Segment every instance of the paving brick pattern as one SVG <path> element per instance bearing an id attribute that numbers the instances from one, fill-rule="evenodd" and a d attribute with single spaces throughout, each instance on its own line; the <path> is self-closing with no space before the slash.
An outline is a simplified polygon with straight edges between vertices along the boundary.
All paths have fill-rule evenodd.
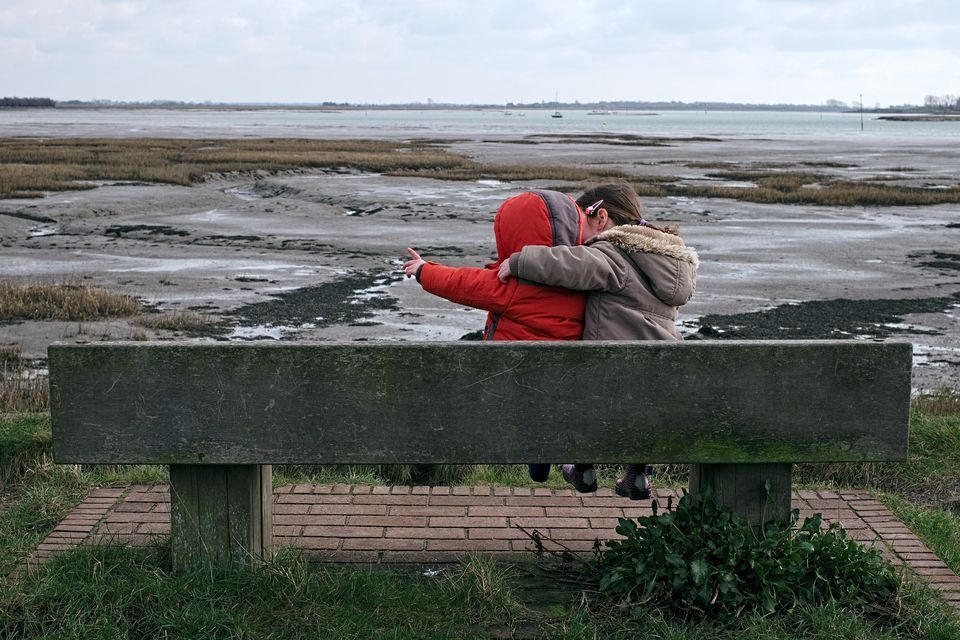
<path id="1" fill-rule="evenodd" d="M 305 484 L 278 488 L 274 494 L 274 538 L 276 545 L 299 548 L 308 559 L 349 563 L 405 563 L 432 564 L 454 562 L 469 553 L 482 552 L 505 558 L 528 557 L 534 545 L 525 530 L 547 536 L 546 548 L 590 552 L 596 540 L 615 539 L 618 518 L 651 515 L 651 500 L 634 502 L 615 496 L 609 488 L 585 496 L 572 491 L 541 488 L 330 485 Z M 24 569 L 43 563 L 53 553 L 82 544 L 108 543 L 134 545 L 150 544 L 171 531 L 168 485 L 136 485 L 122 488 L 98 488 L 54 529 L 24 564 Z M 821 512 L 825 524 L 841 522 L 851 538 L 877 547 L 896 565 L 906 567 L 941 593 L 942 597 L 960 611 L 960 579 L 879 501 L 865 491 L 794 491 L 793 504 L 803 518 Z M 662 506 L 679 495 L 673 490 L 657 490 L 656 497 Z"/>

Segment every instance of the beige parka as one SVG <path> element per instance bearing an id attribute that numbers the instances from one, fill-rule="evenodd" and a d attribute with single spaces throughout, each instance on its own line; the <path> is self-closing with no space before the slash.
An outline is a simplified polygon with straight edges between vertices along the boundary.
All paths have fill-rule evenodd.
<path id="1" fill-rule="evenodd" d="M 693 247 L 687 247 L 679 236 L 659 231 L 647 226 L 623 225 L 609 229 L 579 246 L 527 246 L 510 257 L 510 272 L 520 279 L 577 290 L 589 291 L 585 312 L 583 340 L 682 340 L 676 328 L 677 308 L 689 301 L 695 290 L 699 257 Z"/>

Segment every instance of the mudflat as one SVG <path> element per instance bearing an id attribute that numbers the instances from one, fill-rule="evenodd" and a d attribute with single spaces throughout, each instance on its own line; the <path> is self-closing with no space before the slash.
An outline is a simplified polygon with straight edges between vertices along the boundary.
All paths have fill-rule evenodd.
<path id="1" fill-rule="evenodd" d="M 81 281 L 135 296 L 157 311 L 193 311 L 210 316 L 211 326 L 183 333 L 143 328 L 123 319 L 97 322 L 11 321 L 0 323 L 0 343 L 20 345 L 24 356 L 42 360 L 51 341 L 174 337 L 201 340 L 456 340 L 482 329 L 485 314 L 426 294 L 399 270 L 409 245 L 426 258 L 454 266 L 482 266 L 495 256 L 492 222 L 497 206 L 507 197 L 532 188 L 561 188 L 576 194 L 584 184 L 560 180 L 452 180 L 389 176 L 349 168 L 214 173 L 192 186 L 104 182 L 92 190 L 51 193 L 43 197 L 0 200 L 0 279 L 24 283 Z M 951 203 L 923 206 L 771 204 L 676 194 L 643 198 L 650 220 L 678 222 L 686 242 L 698 250 L 701 260 L 697 294 L 681 311 L 681 328 L 687 339 L 839 338 L 908 341 L 915 345 L 914 387 L 917 391 L 960 387 L 960 205 Z M 749 176 L 736 178 L 732 170 L 816 171 L 828 177 L 933 192 L 960 186 L 960 148 L 950 140 L 896 141 L 852 138 L 672 139 L 660 146 L 625 144 L 614 136 L 591 139 L 485 137 L 438 140 L 442 147 L 486 165 L 538 165 L 605 168 L 691 186 L 753 187 Z"/>

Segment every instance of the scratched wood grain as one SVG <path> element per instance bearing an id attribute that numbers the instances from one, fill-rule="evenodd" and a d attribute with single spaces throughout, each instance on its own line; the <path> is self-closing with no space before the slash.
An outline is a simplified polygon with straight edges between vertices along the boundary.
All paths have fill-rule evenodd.
<path id="1" fill-rule="evenodd" d="M 902 460 L 906 457 L 912 345 L 845 341 L 696 342 L 680 343 L 625 342 L 621 343 L 258 343 L 254 344 L 116 343 L 50 346 L 49 359 L 55 459 L 61 463 L 245 464 L 406 463 L 503 463 L 585 461 L 603 462 L 702 463 Z"/>

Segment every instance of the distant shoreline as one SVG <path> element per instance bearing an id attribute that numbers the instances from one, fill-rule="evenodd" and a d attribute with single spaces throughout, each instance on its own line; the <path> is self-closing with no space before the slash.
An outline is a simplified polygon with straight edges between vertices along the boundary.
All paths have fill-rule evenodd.
<path id="1" fill-rule="evenodd" d="M 783 105 L 764 107 L 732 104 L 705 108 L 701 106 L 662 106 L 656 111 L 649 109 L 619 109 L 599 110 L 583 105 L 560 105 L 558 110 L 552 105 L 423 105 L 409 104 L 387 105 L 338 105 L 260 104 L 167 104 L 120 103 L 110 104 L 86 103 L 59 103 L 54 107 L 0 107 L 0 111 L 47 109 L 65 110 L 118 111 L 194 111 L 227 112 L 288 111 L 333 114 L 347 112 L 407 111 L 414 112 L 500 112 L 513 109 L 532 112 L 550 112 L 557 110 L 564 112 L 584 112 L 588 115 L 653 116 L 662 115 L 661 111 L 672 112 L 743 112 L 817 113 L 816 111 L 802 106 Z M 878 120 L 903 121 L 949 121 L 960 120 L 960 114 L 932 114 L 890 113 L 886 111 L 863 111 Z M 824 110 L 820 113 L 855 114 L 860 112 L 846 110 Z"/>
<path id="2" fill-rule="evenodd" d="M 960 121 L 960 114 L 953 115 L 951 114 L 916 114 L 914 115 L 895 115 L 881 116 L 877 118 L 878 120 L 899 121 L 912 121 L 927 122 L 950 121 Z"/>
<path id="3" fill-rule="evenodd" d="M 108 103 L 64 101 L 56 103 L 55 109 L 124 110 L 240 111 L 297 111 L 334 113 L 350 111 L 471 111 L 475 112 L 511 110 L 520 111 L 551 111 L 591 112 L 595 115 L 617 114 L 622 115 L 657 115 L 665 111 L 738 112 L 853 113 L 847 108 L 823 108 L 815 105 L 716 103 L 619 103 L 613 104 L 579 103 L 477 104 L 419 104 L 413 103 L 391 104 L 342 104 L 250 103 Z M 871 110 L 863 113 L 891 113 L 885 110 L 879 111 Z"/>

